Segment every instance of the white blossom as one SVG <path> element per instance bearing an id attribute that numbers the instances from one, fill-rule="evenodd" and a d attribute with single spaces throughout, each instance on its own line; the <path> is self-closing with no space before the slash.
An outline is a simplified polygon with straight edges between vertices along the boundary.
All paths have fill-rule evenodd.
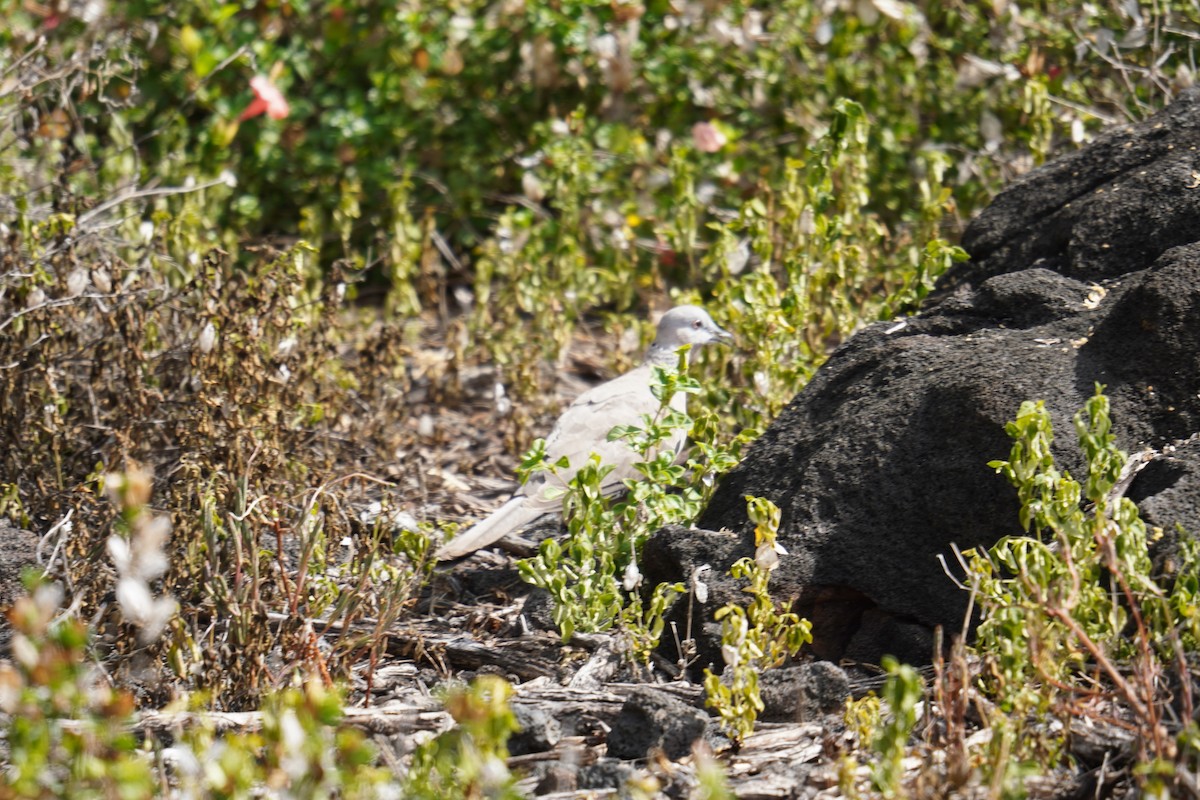
<path id="1" fill-rule="evenodd" d="M 709 564 L 704 564 L 695 568 L 692 572 L 690 578 L 697 601 L 702 604 L 706 603 L 708 599 L 708 586 L 702 579 L 703 575 L 712 569 Z"/>
<path id="2" fill-rule="evenodd" d="M 132 556 L 130 547 L 128 541 L 123 537 L 114 533 L 107 540 L 107 549 L 110 557 L 119 574 L 124 574 L 130 571 L 132 563 Z"/>
<path id="3" fill-rule="evenodd" d="M 545 198 L 546 192 L 543 184 L 537 176 L 531 171 L 525 171 L 522 175 L 522 191 L 528 198 L 534 202 L 540 202 Z"/>
<path id="4" fill-rule="evenodd" d="M 15 634 L 10 643 L 10 650 L 15 661 L 30 670 L 38 664 L 38 649 L 27 637 L 22 634 Z"/>
<path id="5" fill-rule="evenodd" d="M 740 654 L 739 649 L 735 646 L 726 644 L 721 647 L 722 657 L 728 669 L 736 669 L 740 663 Z"/>
<path id="6" fill-rule="evenodd" d="M 774 570 L 779 564 L 779 555 L 775 547 L 765 543 L 757 548 L 755 555 L 755 562 L 759 568 L 768 571 Z"/>
<path id="7" fill-rule="evenodd" d="M 626 592 L 631 592 L 641 584 L 642 580 L 642 576 L 636 562 L 631 561 L 625 568 L 623 577 L 622 586 Z"/>
<path id="8" fill-rule="evenodd" d="M 111 293 L 112 289 L 112 282 L 108 271 L 106 267 L 101 266 L 92 270 L 91 277 L 92 282 L 100 292 L 106 294 Z"/>
<path id="9" fill-rule="evenodd" d="M 81 294 L 87 287 L 89 280 L 87 271 L 83 267 L 78 267 L 69 274 L 67 281 L 67 295 L 70 297 L 75 297 Z"/>
<path id="10" fill-rule="evenodd" d="M 507 396 L 506 390 L 504 384 L 500 381 L 495 381 L 493 385 L 493 399 L 495 415 L 502 418 L 506 417 L 512 412 L 512 402 Z"/>
<path id="11" fill-rule="evenodd" d="M 806 206 L 801 213 L 799 220 L 799 232 L 803 235 L 811 236 L 816 233 L 815 215 L 811 206 Z"/>
<path id="12" fill-rule="evenodd" d="M 305 778 L 309 768 L 308 760 L 305 755 L 304 750 L 306 735 L 303 727 L 293 709 L 287 709 L 279 716 L 279 727 L 282 750 L 281 766 L 284 772 L 295 782 L 299 782 Z"/>
<path id="13" fill-rule="evenodd" d="M 217 336 L 217 332 L 213 322 L 209 321 L 202 330 L 198 338 L 197 347 L 202 354 L 207 355 L 211 353 L 215 346 Z"/>

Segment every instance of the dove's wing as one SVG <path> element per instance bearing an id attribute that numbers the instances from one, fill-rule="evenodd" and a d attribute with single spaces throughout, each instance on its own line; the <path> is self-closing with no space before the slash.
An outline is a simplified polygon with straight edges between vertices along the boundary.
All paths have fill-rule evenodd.
<path id="1" fill-rule="evenodd" d="M 642 459 L 624 440 L 608 441 L 608 433 L 617 425 L 642 425 L 644 416 L 653 414 L 661 407 L 650 388 L 651 366 L 644 365 L 586 392 L 574 401 L 559 418 L 546 441 L 547 458 L 553 464 L 566 456 L 570 466 L 553 475 L 537 475 L 515 492 L 514 497 L 478 524 L 460 534 L 440 549 L 437 556 L 440 561 L 459 558 L 484 547 L 522 528 L 544 514 L 559 511 L 560 493 L 547 490 L 552 487 L 563 488 L 588 461 L 593 452 L 600 456 L 602 463 L 615 467 L 604 479 L 602 489 L 607 493 L 618 491 L 623 485 L 623 480 L 637 474 L 633 465 Z"/>
<path id="2" fill-rule="evenodd" d="M 566 456 L 571 466 L 546 480 L 566 483 L 587 463 L 592 453 L 598 454 L 602 463 L 615 467 L 604 479 L 604 489 L 611 490 L 620 487 L 622 479 L 634 476 L 633 464 L 640 460 L 640 456 L 623 440 L 608 441 L 608 436 L 614 427 L 643 424 L 643 416 L 655 414 L 660 404 L 650 390 L 650 366 L 643 365 L 617 378 L 593 388 L 582 395 L 561 415 L 546 441 L 548 459 L 553 463 Z M 526 494 L 535 496 L 534 487 L 527 487 Z"/>
<path id="3" fill-rule="evenodd" d="M 606 494 L 621 490 L 625 479 L 638 476 L 634 465 L 642 459 L 624 440 L 608 441 L 608 434 L 618 425 L 641 425 L 645 416 L 655 414 L 661 406 L 651 390 L 652 364 L 671 366 L 676 363 L 676 351 L 684 344 L 696 346 L 716 341 L 729 341 L 732 336 L 715 324 L 704 309 L 685 304 L 669 310 L 659 322 L 656 337 L 647 354 L 647 363 L 584 393 L 561 415 L 546 441 L 547 458 L 552 464 L 566 457 L 570 466 L 554 475 L 536 476 L 516 492 L 512 498 L 491 515 L 441 548 L 437 554 L 439 560 L 458 558 L 486 546 L 523 527 L 544 514 L 560 510 L 559 493 L 547 490 L 553 486 L 564 487 L 595 452 L 603 463 L 613 467 L 603 481 L 602 489 Z M 679 430 L 664 446 L 678 453 L 682 449 L 685 433 Z M 686 394 L 676 394 L 671 404 L 677 411 L 686 409 Z"/>

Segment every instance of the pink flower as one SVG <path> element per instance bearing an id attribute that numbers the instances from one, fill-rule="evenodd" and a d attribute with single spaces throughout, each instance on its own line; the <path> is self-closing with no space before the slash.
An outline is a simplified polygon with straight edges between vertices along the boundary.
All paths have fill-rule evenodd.
<path id="1" fill-rule="evenodd" d="M 238 118 L 240 122 L 266 112 L 272 119 L 282 119 L 288 116 L 290 110 L 287 100 L 267 76 L 257 75 L 250 80 L 250 86 L 256 96 Z"/>
<path id="2" fill-rule="evenodd" d="M 699 151 L 709 153 L 715 153 L 722 149 L 727 142 L 726 136 L 710 122 L 699 122 L 694 125 L 692 131 L 693 142 Z"/>

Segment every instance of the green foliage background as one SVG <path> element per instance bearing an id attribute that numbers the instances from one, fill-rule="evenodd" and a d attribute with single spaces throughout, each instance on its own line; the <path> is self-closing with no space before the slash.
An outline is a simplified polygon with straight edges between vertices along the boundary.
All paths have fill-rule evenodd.
<path id="1" fill-rule="evenodd" d="M 1111 124 L 1145 117 L 1192 83 L 1200 10 L 1188 0 L 1065 2 L 850 0 L 743 2 L 736 0 L 130 0 L 0 0 L 0 514 L 42 536 L 49 568 L 66 594 L 27 604 L 23 672 L 0 673 L 0 699 L 33 721 L 24 731 L 42 754 L 29 764 L 28 796 L 67 780 L 121 786 L 132 740 L 64 736 L 59 720 L 87 709 L 52 707 L 50 685 L 82 698 L 84 651 L 118 687 L 104 719 L 180 699 L 221 709 L 255 708 L 280 686 L 347 675 L 354 664 L 377 663 L 387 627 L 412 609 L 443 526 L 428 493 L 451 495 L 421 420 L 491 400 L 485 433 L 519 453 L 556 408 L 555 371 L 583 323 L 604 338 L 603 370 L 624 369 L 649 337 L 648 310 L 701 301 L 737 338 L 737 348 L 696 356 L 692 419 L 697 475 L 716 477 L 800 389 L 834 346 L 862 325 L 914 310 L 939 274 L 966 255 L 954 245 L 963 226 L 1008 181 Z M 168 561 L 140 576 L 146 596 L 180 603 L 161 639 L 147 642 L 113 590 L 131 571 L 113 563 L 112 535 L 136 549 L 140 527 L 169 543 Z M 507 788 L 508 774 L 494 774 L 510 721 L 486 688 L 454 702 L 499 744 L 472 768 Z M 336 698 L 307 684 L 267 711 L 325 737 Z M 430 792 L 456 786 L 457 751 L 478 746 L 471 735 L 442 738 L 425 751 Z M 253 76 L 267 76 L 288 98 L 290 114 L 242 119 Z M 1194 646 L 1194 581 L 1181 580 L 1179 608 Z M 59 600 L 90 627 L 65 625 L 48 634 Z M 104 493 L 120 480 L 141 488 L 125 508 Z M 908 723 L 895 725 L 885 750 L 899 759 Z M 1166 753 L 1171 743 L 1153 718 L 1145 728 Z M 234 755 L 272 746 L 271 731 Z M 32 668 L 43 662 L 57 668 L 57 685 Z M 344 752 L 367 758 L 357 740 L 341 739 Z M 71 771 L 52 767 L 76 753 Z"/>
<path id="2" fill-rule="evenodd" d="M 263 627 L 270 613 L 395 620 L 425 573 L 419 556 L 441 519 L 388 550 L 380 518 L 424 495 L 427 475 L 409 422 L 486 394 L 469 381 L 485 365 L 513 402 L 506 416 L 496 390 L 495 423 L 511 453 L 520 452 L 556 405 L 553 368 L 583 321 L 603 328 L 605 370 L 626 368 L 648 337 L 647 311 L 699 300 L 739 339 L 736 349 L 700 355 L 695 439 L 720 454 L 768 424 L 836 344 L 864 324 L 913 310 L 940 273 L 965 255 L 953 245 L 964 223 L 1007 181 L 1112 123 L 1145 116 L 1190 84 L 1198 16 L 1193 2 L 993 2 L 630 0 L 111 2 L 36 3 L 0 0 L 0 444 L 0 511 L 39 532 L 73 515 L 54 554 L 114 664 L 136 651 L 111 603 L 112 571 L 99 565 L 117 511 L 102 498 L 103 475 L 146 463 L 156 477 L 154 504 L 173 524 L 171 568 L 162 585 L 183 607 L 156 659 L 170 664 L 172 685 L 211 690 L 214 705 L 252 703 L 274 680 L 267 657 L 281 646 L 300 665 L 310 652 L 304 629 Z M 240 119 L 254 75 L 268 76 L 290 101 L 289 116 Z M 355 516 L 369 478 L 383 474 L 422 488 L 384 496 L 373 529 Z M 345 636 L 330 663 L 341 668 L 379 646 Z M 289 576 L 279 541 L 300 539 L 304 568 Z M 355 543 L 351 559 L 334 567 L 338 541 Z"/>
<path id="3" fill-rule="evenodd" d="M 50 68 L 73 61 L 87 71 L 77 80 L 48 82 L 34 97 L 5 95 L 6 103 L 23 105 L 22 125 L 36 129 L 58 109 L 69 108 L 64 134 L 21 141 L 21 154 L 67 174 L 71 200 L 85 204 L 125 180 L 179 184 L 232 171 L 239 187 L 203 209 L 206 238 L 227 248 L 300 236 L 320 248 L 324 264 L 340 258 L 356 269 L 411 275 L 421 267 L 402 240 L 418 240 L 428 218 L 457 257 L 449 281 L 470 284 L 479 246 L 498 234 L 497 221 L 509 211 L 546 225 L 545 215 L 579 218 L 575 235 L 588 268 L 630 270 L 640 282 L 702 286 L 693 242 L 674 242 L 668 234 L 681 214 L 671 155 L 684 147 L 693 179 L 706 184 L 695 227 L 700 239 L 717 212 L 781 184 L 794 158 L 825 132 L 834 103 L 844 97 L 860 103 L 872 121 L 863 169 L 870 194 L 858 206 L 897 236 L 930 204 L 921 196 L 949 170 L 959 214 L 969 217 L 1004 181 L 1044 154 L 1077 119 L 1088 130 L 1160 104 L 1187 63 L 1185 27 L 1196 12 L 1189 3 L 1146 4 L 825 2 L 625 2 L 592 0 L 461 2 L 97 2 L 46 17 L 10 0 L 0 41 L 9 52 L 6 63 L 31 52 Z M 248 80 L 255 72 L 273 73 L 292 106 L 287 120 L 234 122 L 249 99 Z M 709 119 L 731 140 L 718 154 L 690 151 L 689 129 Z M 623 278 L 621 274 L 595 300 L 612 303 Z M 655 243 L 621 254 L 621 239 Z M 544 199 L 527 190 L 533 178 L 544 186 Z M 662 259 L 663 238 L 681 252 Z"/>
<path id="4" fill-rule="evenodd" d="M 528 404 L 547 388 L 537 366 L 560 356 L 578 319 L 664 305 L 663 294 L 718 303 L 725 322 L 746 328 L 745 346 L 786 332 L 798 346 L 735 366 L 731 382 L 745 387 L 739 426 L 761 428 L 805 380 L 830 345 L 864 322 L 910 309 L 950 260 L 942 246 L 1008 180 L 1108 123 L 1144 115 L 1191 81 L 1192 3 L 911 3 L 898 0 L 758 3 L 687 0 L 503 0 L 467 2 L 90 2 L 58 9 L 8 0 L 0 44 L 9 78 L 0 93 L 10 159 L 0 171 L 0 192 L 11 194 L 13 221 L 28 228 L 56 212 L 77 223 L 124 189 L 205 185 L 204 192 L 152 194 L 105 230 L 136 244 L 151 222 L 144 259 L 178 286 L 194 278 L 203 255 L 218 246 L 243 265 L 268 248 L 315 247 L 314 276 L 339 268 L 352 300 L 364 287 L 398 320 L 428 314 L 467 321 L 461 352 L 500 366 L 511 393 Z M 291 102 L 288 118 L 238 121 L 254 74 L 269 74 Z M 692 129 L 709 122 L 726 141 L 715 153 L 695 145 Z M 531 438 L 518 424 L 517 445 Z"/>

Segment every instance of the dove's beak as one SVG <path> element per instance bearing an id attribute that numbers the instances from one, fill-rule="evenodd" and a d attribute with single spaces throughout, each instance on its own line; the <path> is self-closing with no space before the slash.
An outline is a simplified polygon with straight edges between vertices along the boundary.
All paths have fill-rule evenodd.
<path id="1" fill-rule="evenodd" d="M 724 344 L 731 344 L 734 339 L 733 335 L 727 331 L 714 324 L 711 331 L 714 341 Z"/>

